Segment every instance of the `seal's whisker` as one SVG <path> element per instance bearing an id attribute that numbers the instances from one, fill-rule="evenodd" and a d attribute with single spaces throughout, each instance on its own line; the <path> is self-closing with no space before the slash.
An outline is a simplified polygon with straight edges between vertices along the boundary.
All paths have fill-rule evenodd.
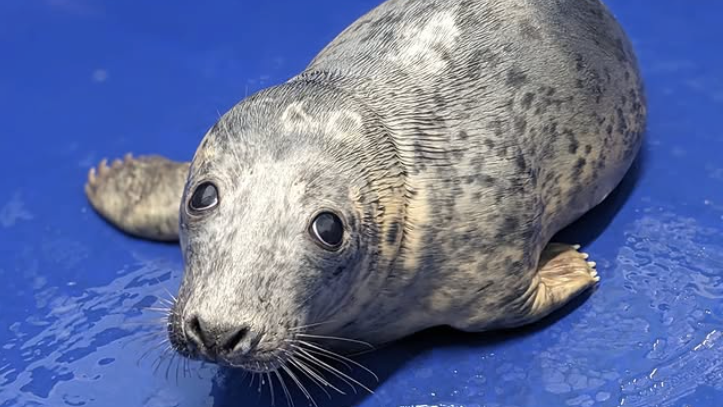
<path id="1" fill-rule="evenodd" d="M 294 405 L 293 400 L 286 384 L 281 373 L 277 370 L 274 371 L 274 372 L 279 381 L 281 385 L 287 401 L 287 406 L 290 407 L 294 407 Z"/>
<path id="2" fill-rule="evenodd" d="M 140 342 L 146 345 L 149 341 L 168 339 L 164 337 L 166 332 L 158 331 L 154 331 L 152 332 L 146 332 L 133 338 L 131 338 L 123 345 L 124 347 L 128 344 L 132 342 Z"/>
<path id="3" fill-rule="evenodd" d="M 336 356 L 338 355 L 332 353 L 331 355 L 322 353 L 316 350 L 321 348 L 310 343 L 305 341 L 300 340 L 296 343 L 302 347 L 306 346 L 307 348 L 306 350 L 311 352 L 315 354 L 321 355 L 341 364 L 345 367 L 351 371 L 353 368 L 342 359 Z"/>
<path id="4" fill-rule="evenodd" d="M 303 331 L 310 328 L 332 323 L 335 322 L 332 320 L 328 320 L 330 321 L 315 323 L 309 324 L 296 327 L 289 330 L 289 332 L 290 332 L 294 333 L 299 331 Z"/>
<path id="5" fill-rule="evenodd" d="M 163 314 L 164 316 L 168 316 L 172 312 L 172 308 L 160 307 L 145 307 L 141 309 L 144 311 L 149 311 L 151 312 Z"/>
<path id="6" fill-rule="evenodd" d="M 379 378 L 375 373 L 365 366 L 358 362 L 354 361 L 354 360 L 329 350 L 317 345 L 304 341 L 299 341 L 299 344 L 306 346 L 314 350 L 307 349 L 305 350 L 313 352 L 315 350 L 324 354 L 331 358 L 334 358 L 338 361 L 346 365 L 344 362 L 350 363 L 362 369 L 372 375 L 377 382 L 379 382 Z"/>
<path id="7" fill-rule="evenodd" d="M 163 361 L 168 357 L 169 353 L 172 349 L 173 348 L 169 345 L 159 354 L 151 366 L 155 366 L 154 370 L 154 374 L 156 374 L 158 369 Z"/>
<path id="8" fill-rule="evenodd" d="M 247 370 L 243 370 L 240 377 L 239 382 L 241 384 L 249 377 L 250 373 L 251 372 Z M 232 367 L 234 367 L 233 364 Z"/>
<path id="9" fill-rule="evenodd" d="M 167 305 L 170 309 L 171 306 L 172 308 L 174 304 L 172 300 L 167 298 L 161 297 L 156 297 L 158 301 L 159 301 L 163 304 Z"/>
<path id="10" fill-rule="evenodd" d="M 259 382 L 257 388 L 257 392 L 259 395 L 260 396 L 266 381 L 265 373 L 261 372 L 259 374 Z"/>
<path id="11" fill-rule="evenodd" d="M 177 299 L 166 287 L 162 287 L 171 300 L 171 306 L 173 306 L 177 303 Z M 169 300 L 162 297 L 156 297 L 162 301 L 169 301 Z"/>
<path id="12" fill-rule="evenodd" d="M 322 335 L 314 335 L 303 333 L 297 333 L 296 335 L 300 337 L 310 338 L 312 339 L 331 340 L 340 341 L 358 344 L 374 349 L 374 346 L 367 342 L 362 341 L 358 340 L 345 338 L 337 337 Z"/>
<path id="13" fill-rule="evenodd" d="M 318 405 L 314 399 L 305 387 L 288 366 L 284 365 L 282 368 L 291 378 L 296 384 L 305 396 L 312 404 L 314 407 L 318 407 Z"/>
<path id="14" fill-rule="evenodd" d="M 175 361 L 177 353 L 173 353 L 170 358 L 168 365 L 165 372 L 165 379 L 168 380 L 169 380 L 169 375 L 174 361 Z"/>
<path id="15" fill-rule="evenodd" d="M 150 341 L 160 339 L 162 333 L 155 331 L 150 332 L 145 332 L 139 335 L 137 335 L 128 338 L 121 344 L 121 348 L 124 349 L 132 343 L 142 342 L 142 345 L 146 345 Z"/>
<path id="16" fill-rule="evenodd" d="M 310 378 L 327 396 L 330 400 L 332 399 L 331 395 L 324 386 L 329 387 L 343 395 L 346 395 L 346 393 L 339 389 L 328 381 L 320 374 L 301 360 L 297 359 L 290 359 L 290 363 L 296 367 Z"/>
<path id="17" fill-rule="evenodd" d="M 158 374 L 157 373 L 161 366 L 168 356 L 169 350 L 169 348 L 166 348 L 156 359 L 151 366 L 154 367 L 154 374 Z"/>
<path id="18" fill-rule="evenodd" d="M 357 394 L 357 390 L 353 383 L 354 380 L 347 375 L 323 361 L 317 357 L 311 354 L 299 350 L 298 357 L 303 359 L 309 362 L 330 373 L 339 379 L 352 389 L 353 394 Z"/>
<path id="19" fill-rule="evenodd" d="M 167 379 L 168 375 L 168 369 L 170 369 L 171 364 L 174 358 L 175 358 L 175 354 L 167 350 L 158 358 L 158 362 L 155 369 L 154 370 L 154 374 L 156 374 L 162 367 L 165 362 L 168 362 L 168 366 L 166 370 L 166 374 L 165 376 Z"/>
<path id="20" fill-rule="evenodd" d="M 180 385 L 179 384 L 179 371 L 183 370 L 182 369 L 182 363 L 183 363 L 181 359 L 177 359 L 176 362 L 175 374 L 175 378 L 176 386 Z"/>
<path id="21" fill-rule="evenodd" d="M 317 349 L 320 351 L 316 351 L 313 349 L 307 349 L 299 348 L 299 352 L 300 352 L 319 361 L 322 361 L 317 357 L 314 354 L 331 358 L 338 358 L 337 360 L 345 364 L 344 361 L 351 363 L 367 372 L 374 377 L 378 383 L 379 379 L 377 375 L 369 369 L 357 362 L 333 352 L 308 343 L 306 345 Z M 360 383 L 360 382 L 338 370 L 334 369 L 339 373 L 343 375 L 369 392 L 373 394 L 373 391 Z M 326 362 L 325 364 L 330 367 Z"/>
<path id="22" fill-rule="evenodd" d="M 170 306 L 163 306 L 159 307 L 152 305 L 136 305 L 131 307 L 131 309 L 136 310 L 143 312 L 149 311 L 155 314 L 161 314 L 166 317 L 171 314 L 172 310 Z"/>
<path id="23" fill-rule="evenodd" d="M 160 342 L 154 345 L 153 345 L 147 350 L 143 353 L 137 361 L 136 364 L 139 366 L 142 361 L 145 358 L 151 353 L 154 351 L 158 350 L 163 345 L 168 343 L 168 339 L 166 338 Z"/>
<path id="24" fill-rule="evenodd" d="M 271 374 L 267 371 L 266 376 L 267 380 L 269 384 L 269 389 L 271 397 L 271 403 L 272 407 L 276 406 L 275 401 L 275 392 L 274 385 L 273 383 Z"/>

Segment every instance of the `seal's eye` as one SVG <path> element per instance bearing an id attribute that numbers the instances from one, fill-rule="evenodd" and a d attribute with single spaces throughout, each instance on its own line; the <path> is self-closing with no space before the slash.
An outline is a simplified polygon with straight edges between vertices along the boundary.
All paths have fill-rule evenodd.
<path id="1" fill-rule="evenodd" d="M 327 249 L 336 249 L 341 245 L 344 233 L 344 227 L 341 219 L 336 214 L 329 212 L 322 212 L 313 219 L 310 230 L 313 237 Z"/>
<path id="2" fill-rule="evenodd" d="M 210 182 L 204 182 L 197 186 L 189 202 L 189 209 L 193 212 L 200 212 L 208 210 L 214 207 L 218 204 L 218 192 L 216 186 Z"/>

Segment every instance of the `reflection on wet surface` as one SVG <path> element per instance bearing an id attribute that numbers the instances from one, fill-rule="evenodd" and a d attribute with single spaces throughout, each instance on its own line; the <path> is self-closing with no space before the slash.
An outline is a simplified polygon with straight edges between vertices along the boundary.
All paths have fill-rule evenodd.
<path id="1" fill-rule="evenodd" d="M 716 242 L 722 231 L 668 211 L 647 209 L 625 231 L 625 244 L 614 257 L 600 259 L 603 281 L 598 290 L 569 315 L 530 335 L 509 333 L 500 341 L 446 332 L 449 338 L 429 337 L 441 332 L 423 333 L 384 350 L 360 357 L 364 364 L 383 374 L 373 396 L 355 395 L 330 397 L 306 382 L 319 406 L 336 406 L 345 400 L 371 406 L 407 405 L 464 406 L 491 405 L 524 406 L 536 399 L 569 406 L 646 406 L 677 402 L 702 387 L 723 390 L 723 334 L 720 329 L 723 307 L 723 248 Z M 253 383 L 246 376 L 174 357 L 167 345 L 162 311 L 180 279 L 181 265 L 160 260 L 139 261 L 118 272 L 106 285 L 81 288 L 71 282 L 74 295 L 36 280 L 33 294 L 35 308 L 26 319 L 8 326 L 12 336 L 2 346 L 0 406 L 121 405 L 167 406 L 235 405 L 233 400 L 258 400 L 259 406 L 269 403 L 268 384 L 257 377 Z M 90 255 L 80 244 L 55 242 L 44 246 L 56 262 L 72 265 Z M 276 391 L 276 404 L 285 405 L 283 392 Z M 295 403 L 303 403 L 304 397 L 297 393 Z M 398 366 L 385 367 L 391 359 Z M 479 400 L 503 400 L 483 404 Z"/>

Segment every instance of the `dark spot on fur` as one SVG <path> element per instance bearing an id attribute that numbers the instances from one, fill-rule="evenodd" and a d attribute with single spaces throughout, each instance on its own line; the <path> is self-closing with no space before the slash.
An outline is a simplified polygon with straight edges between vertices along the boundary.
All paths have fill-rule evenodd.
<path id="1" fill-rule="evenodd" d="M 623 133 L 625 133 L 628 128 L 627 121 L 624 114 L 622 109 L 621 108 L 617 108 L 616 112 L 618 117 L 618 132 Z"/>
<path id="2" fill-rule="evenodd" d="M 526 92 L 521 102 L 522 107 L 526 110 L 530 109 L 534 100 L 535 96 L 535 94 L 530 92 Z"/>
<path id="3" fill-rule="evenodd" d="M 402 21 L 404 17 L 404 13 L 389 13 L 385 15 L 372 22 L 371 23 L 371 27 L 376 28 L 387 26 L 391 26 L 396 24 Z"/>
<path id="4" fill-rule="evenodd" d="M 458 136 L 459 139 L 462 140 L 467 140 L 469 137 L 468 133 L 466 131 L 462 130 L 463 131 L 459 131 Z"/>
<path id="5" fill-rule="evenodd" d="M 570 154 L 576 154 L 578 150 L 579 146 L 579 143 L 577 139 L 572 131 L 568 129 L 567 129 L 563 131 L 563 133 L 567 138 L 569 142 L 568 150 Z"/>
<path id="6" fill-rule="evenodd" d="M 519 153 L 516 157 L 516 163 L 517 167 L 521 172 L 525 172 L 527 169 L 527 164 L 523 155 Z"/>
<path id="7" fill-rule="evenodd" d="M 517 69 L 513 68 L 508 71 L 507 76 L 507 84 L 512 87 L 516 89 L 520 88 L 522 86 L 528 82 L 527 75 L 523 72 Z"/>
<path id="8" fill-rule="evenodd" d="M 588 144 L 588 145 L 585 146 L 585 153 L 586 155 L 590 154 L 592 150 L 592 146 Z"/>
<path id="9" fill-rule="evenodd" d="M 574 179 L 578 179 L 581 175 L 584 168 L 587 162 L 585 158 L 579 158 L 576 163 L 573 170 L 573 177 Z"/>
<path id="10" fill-rule="evenodd" d="M 501 227 L 500 232 L 503 234 L 508 236 L 517 232 L 520 226 L 519 218 L 512 216 L 507 216 L 504 220 Z"/>
<path id="11" fill-rule="evenodd" d="M 514 120 L 514 125 L 515 131 L 519 134 L 524 134 L 526 130 L 527 124 L 527 122 L 524 116 L 516 116 Z"/>
<path id="12" fill-rule="evenodd" d="M 579 72 L 584 70 L 585 68 L 584 60 L 582 55 L 578 53 L 576 53 L 575 56 L 576 70 Z"/>

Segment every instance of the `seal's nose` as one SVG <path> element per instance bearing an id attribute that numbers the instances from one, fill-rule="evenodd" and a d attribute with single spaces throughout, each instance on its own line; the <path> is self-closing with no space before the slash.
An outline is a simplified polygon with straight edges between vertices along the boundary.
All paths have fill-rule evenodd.
<path id="1" fill-rule="evenodd" d="M 186 336 L 191 343 L 200 351 L 214 357 L 219 356 L 234 356 L 247 354 L 259 343 L 260 336 L 251 330 L 248 325 L 229 325 L 211 322 L 195 314 L 185 321 L 185 330 Z"/>

